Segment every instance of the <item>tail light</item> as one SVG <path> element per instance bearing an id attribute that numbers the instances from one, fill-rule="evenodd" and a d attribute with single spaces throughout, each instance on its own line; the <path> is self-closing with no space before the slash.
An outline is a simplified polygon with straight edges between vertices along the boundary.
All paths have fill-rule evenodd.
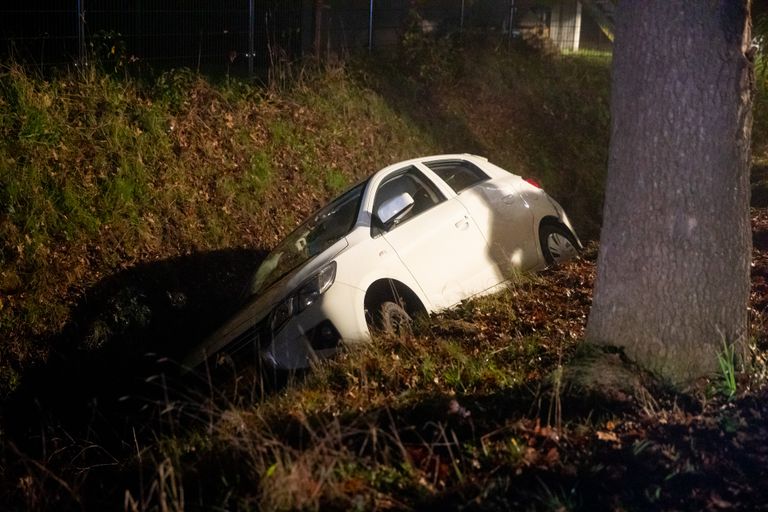
<path id="1" fill-rule="evenodd" d="M 543 188 L 539 181 L 534 178 L 524 178 L 524 181 L 535 187 L 539 189 Z"/>

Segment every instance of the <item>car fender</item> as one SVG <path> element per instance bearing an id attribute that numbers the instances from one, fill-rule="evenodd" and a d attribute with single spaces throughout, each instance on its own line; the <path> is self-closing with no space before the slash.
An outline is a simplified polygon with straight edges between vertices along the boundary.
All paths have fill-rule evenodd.
<path id="1" fill-rule="evenodd" d="M 337 256 L 337 281 L 366 292 L 372 283 L 381 279 L 392 279 L 398 281 L 409 288 L 417 297 L 427 311 L 432 311 L 433 307 L 418 283 L 396 253 L 383 237 L 371 237 L 369 228 L 360 228 L 350 235 L 350 248 Z M 354 305 L 356 309 L 362 310 L 365 306 L 362 302 Z M 364 240 L 354 240 L 359 237 Z"/>

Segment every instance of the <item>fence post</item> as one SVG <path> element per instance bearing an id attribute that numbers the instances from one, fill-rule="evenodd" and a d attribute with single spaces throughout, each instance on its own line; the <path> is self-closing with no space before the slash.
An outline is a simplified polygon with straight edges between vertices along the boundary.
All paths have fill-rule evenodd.
<path id="1" fill-rule="evenodd" d="M 465 0 L 461 0 L 461 8 L 460 21 L 460 25 L 459 29 L 462 33 L 464 28 L 465 8 Z"/>
<path id="2" fill-rule="evenodd" d="M 373 32 L 374 10 L 374 0 L 370 0 L 369 19 L 369 23 L 368 46 L 368 51 L 371 52 L 373 43 Z"/>
<path id="3" fill-rule="evenodd" d="M 85 0 L 77 0 L 77 26 L 78 48 L 78 53 L 79 65 L 83 66 L 87 65 L 85 34 L 85 6 L 84 4 Z"/>
<path id="4" fill-rule="evenodd" d="M 514 0 L 509 0 L 509 12 L 508 35 L 508 44 L 510 47 L 513 39 L 513 24 L 515 7 L 514 6 Z"/>
<path id="5" fill-rule="evenodd" d="M 249 0 L 249 26 L 248 24 L 249 35 L 248 68 L 249 78 L 253 78 L 254 68 L 253 62 L 255 49 L 254 47 L 255 11 L 254 0 Z"/>

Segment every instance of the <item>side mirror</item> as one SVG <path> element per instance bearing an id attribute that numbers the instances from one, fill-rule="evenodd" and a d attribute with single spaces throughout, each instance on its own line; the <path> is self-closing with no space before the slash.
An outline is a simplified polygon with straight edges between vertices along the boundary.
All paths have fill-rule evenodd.
<path id="1" fill-rule="evenodd" d="M 414 200 L 410 194 L 404 192 L 385 201 L 381 204 L 376 213 L 377 218 L 383 225 L 385 230 L 389 230 L 413 208 L 414 204 Z"/>

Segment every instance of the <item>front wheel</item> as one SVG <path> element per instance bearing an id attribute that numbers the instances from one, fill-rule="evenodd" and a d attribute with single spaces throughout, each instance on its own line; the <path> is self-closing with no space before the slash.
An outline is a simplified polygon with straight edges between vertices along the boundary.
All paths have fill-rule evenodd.
<path id="1" fill-rule="evenodd" d="M 412 318 L 397 302 L 387 301 L 381 304 L 379 311 L 380 327 L 384 333 L 396 335 L 407 334 L 412 333 Z"/>
<path id="2" fill-rule="evenodd" d="M 578 254 L 577 243 L 574 235 L 564 226 L 552 224 L 545 224 L 540 227 L 540 242 L 543 255 L 548 265 L 558 265 L 577 256 Z"/>

